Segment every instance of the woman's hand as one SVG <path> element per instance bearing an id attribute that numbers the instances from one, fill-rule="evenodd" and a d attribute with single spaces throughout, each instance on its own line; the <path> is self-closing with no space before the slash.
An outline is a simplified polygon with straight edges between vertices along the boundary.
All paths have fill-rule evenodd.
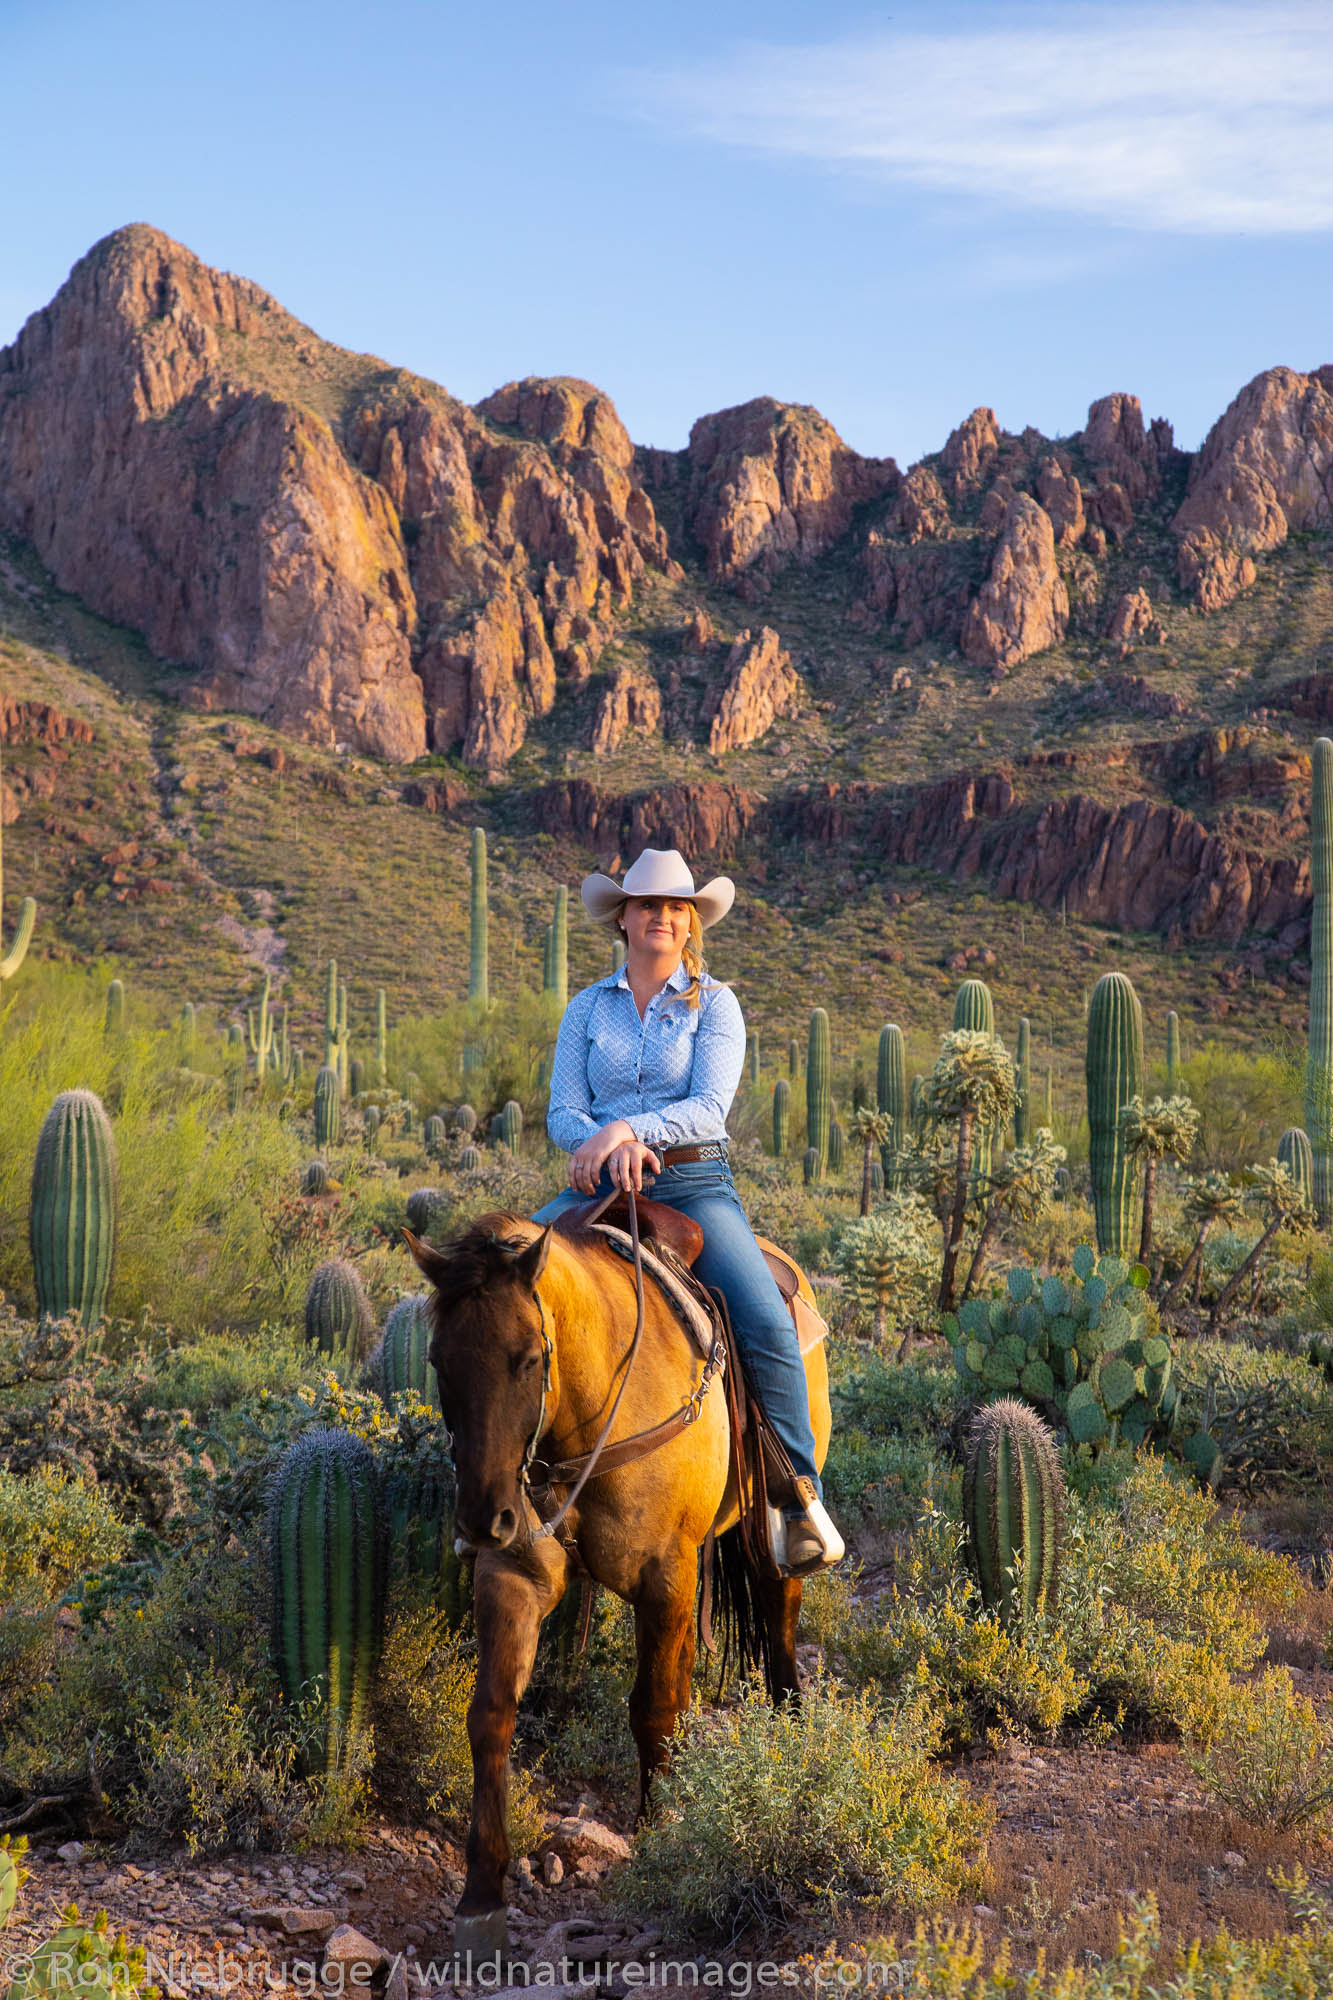
<path id="1" fill-rule="evenodd" d="M 604 1167 L 608 1170 L 614 1185 L 641 1192 L 644 1169 L 654 1174 L 661 1171 L 659 1159 L 652 1149 L 640 1142 L 625 1121 L 617 1119 L 587 1139 L 570 1155 L 569 1178 L 571 1188 L 590 1195 L 595 1192 Z"/>

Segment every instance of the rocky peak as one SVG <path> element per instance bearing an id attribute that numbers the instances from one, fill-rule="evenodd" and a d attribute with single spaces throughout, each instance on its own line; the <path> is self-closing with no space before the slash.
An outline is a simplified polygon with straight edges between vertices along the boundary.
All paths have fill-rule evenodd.
<path id="1" fill-rule="evenodd" d="M 804 690 L 775 629 L 764 626 L 755 637 L 748 628 L 738 634 L 729 651 L 724 668 L 725 679 L 715 699 L 705 710 L 705 719 L 710 719 L 709 748 L 716 756 L 759 740 L 779 717 L 795 712 Z"/>
<path id="2" fill-rule="evenodd" d="M 892 459 L 865 459 L 847 447 L 829 423 L 815 410 L 764 398 L 698 419 L 690 432 L 686 519 L 714 578 L 726 582 L 752 570 L 760 581 L 788 561 L 810 562 L 848 529 L 854 506 L 897 488 L 899 474 Z"/>
<path id="3" fill-rule="evenodd" d="M 1260 374 L 1241 391 L 1207 436 L 1192 465 L 1186 496 L 1172 524 L 1179 539 L 1178 568 L 1180 582 L 1203 610 L 1215 610 L 1231 601 L 1255 579 L 1254 557 L 1281 546 L 1290 531 L 1326 527 L 1333 518 L 1333 368 L 1325 367 L 1306 375 L 1281 366 Z"/>
<path id="4" fill-rule="evenodd" d="M 983 406 L 975 409 L 950 435 L 940 456 L 943 487 L 955 504 L 978 494 L 999 451 L 1000 435 L 993 409 Z"/>

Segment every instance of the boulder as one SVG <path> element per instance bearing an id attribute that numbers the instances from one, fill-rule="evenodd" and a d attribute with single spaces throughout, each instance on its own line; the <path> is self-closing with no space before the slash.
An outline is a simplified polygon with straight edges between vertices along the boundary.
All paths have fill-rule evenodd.
<path id="1" fill-rule="evenodd" d="M 795 713 L 804 690 L 775 629 L 764 626 L 754 638 L 748 629 L 738 634 L 729 651 L 724 670 L 726 677 L 710 719 L 709 750 L 719 755 L 754 742 L 765 734 L 777 718 Z"/>

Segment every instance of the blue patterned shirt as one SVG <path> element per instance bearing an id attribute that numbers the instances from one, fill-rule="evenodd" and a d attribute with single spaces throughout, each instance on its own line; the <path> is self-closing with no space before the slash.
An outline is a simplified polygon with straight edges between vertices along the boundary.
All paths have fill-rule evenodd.
<path id="1" fill-rule="evenodd" d="M 641 1019 L 623 967 L 580 992 L 569 1002 L 560 1025 L 551 1077 L 547 1129 L 553 1143 L 569 1153 L 608 1123 L 623 1119 L 641 1142 L 658 1148 L 727 1138 L 725 1120 L 742 1073 L 746 1038 L 740 1006 L 732 990 L 704 976 L 697 1010 L 673 1000 L 690 982 L 682 963 L 650 1001 Z"/>

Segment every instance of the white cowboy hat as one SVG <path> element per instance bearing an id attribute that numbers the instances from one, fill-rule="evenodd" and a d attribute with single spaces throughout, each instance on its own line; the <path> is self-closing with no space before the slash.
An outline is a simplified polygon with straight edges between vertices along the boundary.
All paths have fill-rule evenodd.
<path id="1" fill-rule="evenodd" d="M 678 851 L 646 848 L 627 872 L 621 885 L 603 873 L 592 873 L 583 880 L 581 892 L 585 908 L 596 923 L 611 926 L 627 897 L 667 897 L 687 899 L 696 905 L 702 930 L 710 927 L 726 915 L 735 900 L 735 885 L 729 877 L 718 876 L 697 891 L 690 871 Z"/>

